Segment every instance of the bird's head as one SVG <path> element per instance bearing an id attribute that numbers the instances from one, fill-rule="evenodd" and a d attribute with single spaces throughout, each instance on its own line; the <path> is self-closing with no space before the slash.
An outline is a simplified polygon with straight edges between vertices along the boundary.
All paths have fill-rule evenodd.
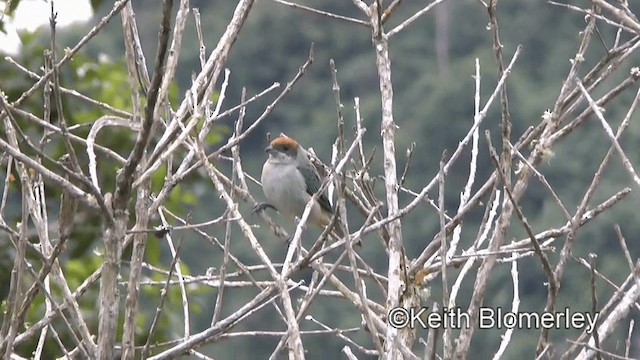
<path id="1" fill-rule="evenodd" d="M 295 161 L 298 155 L 300 147 L 298 143 L 293 139 L 285 136 L 281 136 L 272 140 L 270 144 L 265 150 L 269 155 L 269 161 L 277 163 L 286 163 Z"/>

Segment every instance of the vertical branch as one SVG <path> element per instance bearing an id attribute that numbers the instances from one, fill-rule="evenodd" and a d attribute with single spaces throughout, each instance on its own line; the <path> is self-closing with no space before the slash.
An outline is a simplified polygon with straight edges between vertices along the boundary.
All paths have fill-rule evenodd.
<path id="1" fill-rule="evenodd" d="M 104 252 L 102 273 L 100 279 L 99 306 L 98 345 L 97 357 L 101 360 L 109 360 L 115 358 L 115 336 L 119 310 L 118 302 L 118 284 L 117 282 L 119 270 L 120 247 L 119 241 L 124 238 L 126 230 L 126 214 L 115 214 L 115 224 L 106 228 L 103 234 Z M 110 198 L 108 204 L 110 207 Z"/>
<path id="2" fill-rule="evenodd" d="M 23 163 L 16 162 L 16 169 L 20 177 L 21 189 L 22 212 L 19 230 L 19 236 L 17 237 L 16 252 L 14 263 L 11 273 L 11 280 L 9 293 L 6 305 L 7 310 L 4 316 L 2 327 L 0 330 L 0 336 L 3 340 L 0 344 L 0 353 L 2 353 L 4 358 L 8 358 L 12 352 L 13 348 L 13 343 L 19 327 L 19 317 L 15 315 L 19 312 L 20 301 L 23 295 L 22 290 L 23 275 L 24 275 L 27 238 L 27 230 L 29 222 L 29 215 L 28 202 L 30 197 L 31 183 L 27 170 Z M 5 108 L 4 124 L 6 137 L 13 148 L 19 149 L 17 136 L 11 120 L 11 115 Z M 4 106 L 6 103 L 4 94 L 0 93 L 0 101 Z"/>
<path id="3" fill-rule="evenodd" d="M 459 358 L 468 352 L 477 321 L 478 312 L 484 301 L 489 276 L 495 265 L 496 259 L 495 255 L 488 255 L 482 262 L 474 285 L 473 292 L 468 314 L 471 320 L 469 326 L 462 329 L 460 334 L 455 356 Z M 498 86 L 500 97 L 501 108 L 502 146 L 502 152 L 500 160 L 499 171 L 503 171 L 504 177 L 502 181 L 506 192 L 511 188 L 511 167 L 512 157 L 510 145 L 511 125 L 506 86 L 506 82 Z M 498 77 L 506 76 L 502 53 L 502 47 L 496 13 L 497 4 L 498 0 L 491 0 L 486 9 L 488 13 L 492 35 L 494 53 L 498 70 Z M 513 213 L 513 205 L 505 199 L 498 223 L 497 230 L 493 235 L 489 247 L 490 252 L 496 251 L 502 244 Z M 523 180 L 519 185 L 527 184 Z M 524 187 L 520 187 L 522 192 Z M 489 136 L 487 132 L 487 140 Z"/>
<path id="4" fill-rule="evenodd" d="M 460 203 L 458 208 L 458 212 L 461 212 L 464 207 L 468 202 L 471 195 L 471 191 L 474 184 L 477 170 L 478 147 L 479 135 L 479 128 L 475 127 L 472 137 L 471 158 L 469 168 L 469 175 L 463 191 L 460 196 Z M 474 110 L 474 123 L 480 119 L 480 87 L 481 79 L 479 58 L 475 58 L 475 73 L 474 77 L 475 81 Z M 455 253 L 461 236 L 462 229 L 462 225 L 460 224 L 454 228 L 450 247 L 446 254 L 448 258 L 452 257 Z M 450 304 L 451 307 L 454 304 Z"/>
<path id="5" fill-rule="evenodd" d="M 64 189 L 60 201 L 60 207 L 58 215 L 58 229 L 59 237 L 57 247 L 52 251 L 47 228 L 42 231 L 41 241 L 45 241 L 48 244 L 42 243 L 43 254 L 48 257 L 49 263 L 44 266 L 50 267 L 53 278 L 61 290 L 64 300 L 69 301 L 71 317 L 82 338 L 82 343 L 78 345 L 78 349 L 86 356 L 95 357 L 96 347 L 86 323 L 82 316 L 79 305 L 71 299 L 71 292 L 57 257 L 67 239 L 71 234 L 74 224 L 78 201 L 68 190 Z M 51 46 L 49 59 L 53 73 L 50 86 L 53 90 L 59 124 L 67 153 L 60 160 L 60 164 L 69 169 L 79 177 L 83 176 L 79 162 L 71 141 L 64 114 L 62 99 L 62 93 L 59 76 L 59 67 L 53 65 L 57 62 L 56 27 L 56 15 L 52 1 L 50 22 L 51 34 Z M 46 209 L 43 213 L 42 226 L 46 227 L 48 223 L 47 213 Z M 44 278 L 45 292 L 50 292 L 49 277 Z M 43 135 L 41 145 L 49 134 L 45 131 Z M 43 327 L 42 334 L 43 345 L 46 333 Z M 65 173 L 65 179 L 69 181 L 69 174 Z M 77 181 L 72 180 L 75 185 L 79 185 Z M 52 311 L 48 305 L 47 312 Z M 45 300 L 50 303 L 49 297 Z M 50 98 L 45 100 L 50 103 Z M 98 199 L 100 194 L 96 193 Z"/>
<path id="6" fill-rule="evenodd" d="M 425 360 L 434 360 L 438 359 L 437 354 L 437 347 L 439 327 L 433 327 L 428 330 L 428 337 L 425 343 L 425 350 L 423 358 Z M 436 314 L 439 310 L 437 301 L 433 303 L 433 308 L 432 312 Z"/>
<path id="7" fill-rule="evenodd" d="M 189 305 L 182 267 L 181 267 L 179 255 L 179 246 L 182 242 L 178 242 L 178 246 L 174 245 L 172 234 L 170 233 L 165 236 L 170 253 L 173 258 L 176 259 L 172 264 L 177 278 L 182 300 L 183 318 L 183 337 L 186 338 L 190 335 L 190 322 Z M 163 211 L 159 211 L 159 215 L 163 225 L 166 229 L 169 227 Z M 184 238 L 181 236 L 180 241 Z"/>
<path id="8" fill-rule="evenodd" d="M 337 118 L 338 126 L 338 154 L 341 155 L 344 153 L 344 119 L 342 111 L 343 107 L 340 97 L 340 88 L 339 84 L 337 80 L 337 71 L 334 60 L 330 58 L 330 64 L 333 86 L 334 99 L 336 103 Z"/>
<path id="9" fill-rule="evenodd" d="M 189 11 L 189 0 L 180 0 L 180 1 L 173 31 L 172 40 L 167 58 L 165 71 L 160 88 L 158 97 L 161 103 L 168 100 L 167 97 L 170 84 L 174 77 L 179 57 L 184 30 Z M 158 118 L 160 114 L 156 113 L 154 117 Z M 156 106 L 156 111 L 162 107 Z"/>
<path id="10" fill-rule="evenodd" d="M 393 116 L 393 90 L 391 78 L 391 63 L 389 55 L 387 38 L 379 21 L 381 9 L 380 1 L 375 1 L 369 14 L 372 25 L 372 39 L 376 57 L 376 65 L 378 74 L 382 108 L 381 133 L 383 145 L 384 171 L 386 201 L 388 210 L 387 217 L 396 217 L 399 210 L 398 203 L 398 188 L 395 152 L 395 134 L 396 126 Z M 408 286 L 409 282 L 406 278 L 406 273 L 402 234 L 401 221 L 398 217 L 387 225 L 390 238 L 388 245 L 388 275 L 387 295 L 385 307 L 388 310 L 400 306 L 407 306 L 416 299 L 404 298 L 404 291 Z M 391 326 L 387 326 L 385 337 L 384 351 L 386 359 L 395 359 L 401 357 L 400 344 L 410 347 L 415 337 L 414 330 L 407 328 L 401 331 Z"/>
<path id="11" fill-rule="evenodd" d="M 179 240 L 178 244 L 172 257 L 172 261 L 170 265 L 166 280 L 164 285 L 162 291 L 160 291 L 160 299 L 155 312 L 151 325 L 147 334 L 147 339 L 142 349 L 141 354 L 141 359 L 147 359 L 148 357 L 149 347 L 151 343 L 157 328 L 158 321 L 163 310 L 165 301 L 167 296 L 169 292 L 168 290 L 171 280 L 173 276 L 173 271 L 178 268 L 177 263 L 179 259 L 178 256 L 182 247 L 184 238 L 182 235 Z M 160 214 L 162 213 L 160 210 Z"/>
<path id="12" fill-rule="evenodd" d="M 596 275 L 596 271 L 595 267 L 596 263 L 597 255 L 591 252 L 589 255 L 590 281 L 590 292 L 592 305 L 592 309 L 591 313 L 593 314 L 595 321 L 595 327 L 597 330 L 597 321 L 598 317 L 597 312 L 598 306 L 597 293 L 595 279 Z M 593 341 L 596 349 L 601 349 L 599 336 L 598 331 L 593 331 Z M 595 353 L 598 360 L 603 360 L 599 351 Z"/>
<path id="13" fill-rule="evenodd" d="M 144 256 L 148 232 L 138 232 L 133 235 L 133 249 L 131 257 L 130 268 L 125 306 L 125 314 L 122 339 L 122 359 L 133 359 L 135 354 L 135 342 L 136 316 L 138 307 L 139 291 L 139 286 L 142 264 Z M 147 180 L 139 187 L 137 197 L 135 209 L 136 215 L 136 220 L 135 229 L 144 229 L 148 228 L 149 216 L 148 212 L 151 181 Z"/>
<path id="14" fill-rule="evenodd" d="M 445 181 L 444 168 L 446 152 L 443 152 L 440 162 L 438 177 L 439 188 L 438 197 L 439 218 L 440 226 L 440 235 L 439 235 L 441 242 L 440 253 L 441 263 L 442 297 L 442 304 L 449 304 L 449 286 L 447 278 L 447 237 L 445 225 Z M 443 359 L 449 359 L 452 355 L 452 346 L 451 342 L 452 338 L 452 332 L 450 327 L 445 327 L 443 335 Z"/>
<path id="15" fill-rule="evenodd" d="M 227 219 L 230 220 L 226 223 L 222 266 L 220 266 L 220 284 L 215 303 L 214 314 L 213 312 L 211 323 L 212 327 L 217 322 L 221 314 L 226 272 L 226 268 L 229 260 L 230 243 L 231 235 L 231 227 L 232 223 L 230 214 L 227 214 Z M 240 154 L 240 147 L 238 145 L 232 148 L 233 164 L 231 184 L 235 184 L 237 178 L 241 178 L 240 183 L 246 188 L 246 184 L 243 178 Z M 237 137 L 241 134 L 244 122 L 244 117 L 246 113 L 246 107 L 242 107 L 235 125 L 234 137 Z M 246 88 L 243 88 L 241 98 L 241 104 L 246 100 Z M 233 199 L 235 196 L 235 187 L 232 185 L 230 195 Z"/>
<path id="16" fill-rule="evenodd" d="M 584 31 L 580 46 L 576 55 L 571 61 L 572 66 L 561 90 L 560 95 L 555 103 L 553 112 L 548 116 L 547 123 L 542 135 L 540 137 L 540 142 L 534 151 L 533 158 L 538 161 L 544 152 L 548 151 L 551 141 L 549 136 L 559 125 L 559 114 L 568 101 L 568 97 L 579 69 L 584 60 L 584 55 L 587 49 L 595 27 L 595 16 L 590 16 L 588 23 Z M 554 270 L 554 278 L 560 285 L 566 262 L 571 248 L 574 242 L 579 220 L 586 206 L 586 202 L 590 196 L 590 190 L 594 190 L 595 186 L 588 189 L 572 222 L 571 230 L 566 239 L 557 264 Z M 542 329 L 538 341 L 536 352 L 539 356 L 547 346 L 548 329 Z M 556 295 L 549 292 L 547 296 L 544 312 L 551 312 L 555 310 Z M 608 160 L 609 155 L 608 153 L 598 172 L 601 171 Z M 592 180 L 592 185 L 596 184 L 598 176 Z M 522 176 L 531 172 L 525 167 L 525 172 Z"/>
<path id="17" fill-rule="evenodd" d="M 50 20 L 51 34 L 51 47 L 50 51 L 53 75 L 52 77 L 54 94 L 59 125 L 62 132 L 62 137 L 68 154 L 69 154 L 72 167 L 75 172 L 81 173 L 81 171 L 77 156 L 69 138 L 69 133 L 64 115 L 59 77 L 59 67 L 54 65 L 57 59 L 56 54 L 56 17 L 57 15 L 54 11 L 54 3 L 51 1 L 51 16 Z"/>
<path id="18" fill-rule="evenodd" d="M 517 266 L 517 261 L 512 261 L 511 272 L 512 279 L 514 288 L 514 292 L 511 310 L 512 313 L 518 313 L 520 303 L 519 292 L 519 278 Z M 502 357 L 510 342 L 514 329 L 515 328 L 508 328 L 502 338 L 502 340 L 498 350 L 494 355 L 493 360 L 498 360 Z"/>
<path id="19" fill-rule="evenodd" d="M 0 349 L 3 350 L 3 358 L 8 358 L 12 352 L 13 348 L 13 342 L 18 331 L 20 316 L 14 316 L 19 313 L 20 301 L 23 297 L 22 286 L 25 265 L 25 261 L 27 236 L 27 230 L 29 219 L 28 203 L 29 189 L 29 183 L 26 174 L 21 176 L 22 188 L 22 213 L 20 230 L 20 234 L 16 248 L 16 255 L 13 268 L 11 272 L 11 282 L 9 295 L 7 305 L 8 310 L 5 314 L 2 332 L 3 340 Z"/>
<path id="20" fill-rule="evenodd" d="M 151 130 L 154 120 L 154 111 L 157 104 L 159 90 L 163 76 L 170 29 L 170 23 L 172 0 L 165 0 L 163 4 L 163 14 L 153 76 L 147 96 L 147 101 L 141 129 L 137 136 L 135 144 L 123 169 L 120 170 L 116 178 L 116 189 L 111 206 L 114 212 L 115 224 L 106 228 L 103 239 L 104 245 L 104 261 L 102 275 L 100 283 L 100 303 L 98 341 L 98 358 L 108 360 L 115 359 L 115 339 L 119 308 L 117 284 L 121 246 L 125 236 L 128 219 L 127 207 L 130 197 L 135 170 L 143 159 L 147 145 L 151 136 Z"/>
<path id="21" fill-rule="evenodd" d="M 625 350 L 624 357 L 629 357 L 629 354 L 631 346 L 631 339 L 635 322 L 634 319 L 631 319 L 629 323 L 628 335 L 627 336 L 625 343 Z"/>

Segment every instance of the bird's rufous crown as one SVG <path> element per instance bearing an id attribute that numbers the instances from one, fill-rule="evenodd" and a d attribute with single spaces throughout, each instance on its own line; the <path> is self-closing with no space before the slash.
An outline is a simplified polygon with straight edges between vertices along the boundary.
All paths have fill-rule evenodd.
<path id="1" fill-rule="evenodd" d="M 270 146 L 273 147 L 280 147 L 287 146 L 291 148 L 291 149 L 295 149 L 298 147 L 298 143 L 293 139 L 285 136 L 280 136 L 271 141 Z"/>

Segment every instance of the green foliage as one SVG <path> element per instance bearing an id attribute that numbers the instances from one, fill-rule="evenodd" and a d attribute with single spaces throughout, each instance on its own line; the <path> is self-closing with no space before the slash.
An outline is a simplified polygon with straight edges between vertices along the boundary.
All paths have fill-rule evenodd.
<path id="1" fill-rule="evenodd" d="M 14 0 L 9 3 L 9 1 L 7 0 L 3 0 L 2 3 L 3 3 L 2 7 L 5 15 L 1 20 L 0 18 L 0 32 L 6 34 L 5 23 L 5 19 L 11 18 L 15 11 L 15 10 L 20 2 L 20 0 Z M 9 5 L 9 7 L 7 10 L 7 5 Z"/>
<path id="2" fill-rule="evenodd" d="M 79 259 L 70 259 L 63 264 L 63 268 L 70 286 L 73 289 L 77 288 L 81 283 L 80 279 L 87 279 L 93 272 L 99 268 L 102 263 L 102 259 L 98 256 L 92 255 L 94 256 L 85 256 Z"/>
<path id="3" fill-rule="evenodd" d="M 132 111 L 131 89 L 124 59 L 113 60 L 106 56 L 100 56 L 96 59 L 81 53 L 76 55 L 65 73 L 67 82 L 75 85 L 80 93 L 92 94 L 93 98 L 115 108 L 127 111 Z M 105 112 L 105 111 L 94 106 L 86 103 L 81 106 L 79 105 L 73 110 L 73 120 L 78 124 L 84 124 L 94 121 Z"/>
<path id="4" fill-rule="evenodd" d="M 99 8 L 106 2 L 103 0 L 91 0 L 91 5 L 94 10 Z"/>
<path id="5" fill-rule="evenodd" d="M 124 60 L 119 56 L 114 58 L 101 54 L 91 55 L 81 51 L 60 71 L 60 85 L 121 110 L 132 111 L 131 89 Z M 93 250 L 100 248 L 101 221 L 99 215 L 81 206 L 78 211 L 76 225 L 68 244 L 68 251 L 60 262 L 72 292 L 102 264 L 102 257 L 93 254 Z M 93 124 L 98 118 L 112 112 L 73 96 L 63 94 L 63 115 L 68 127 L 77 135 L 85 137 Z M 15 61 L 41 75 L 44 61 L 43 54 L 50 42 L 40 31 L 33 33 L 21 31 L 22 49 Z M 36 82 L 5 61 L 0 61 L 0 86 L 10 101 L 14 101 Z M 123 128 L 103 128 L 97 139 L 97 143 L 124 154 L 137 134 Z M 116 172 L 120 165 L 98 154 L 100 186 L 110 192 L 114 188 Z M 85 319 L 91 328 L 96 329 L 98 318 L 96 311 L 91 312 L 98 300 L 98 287 L 94 285 L 80 298 L 80 306 L 86 313 Z M 190 192 L 178 189 L 165 204 L 179 213 L 185 203 L 192 203 L 196 200 Z M 38 295 L 26 318 L 27 323 L 34 324 L 44 313 L 44 296 Z M 42 91 L 37 91 L 22 108 L 38 116 L 42 116 Z M 66 151 L 60 135 L 54 135 L 48 145 L 47 151 L 55 160 Z M 141 308 L 137 334 L 146 334 L 154 311 Z M 147 253 L 150 263 L 157 264 L 161 261 L 161 249 L 157 241 L 150 241 Z M 47 197 L 55 202 L 51 216 L 54 220 L 61 189 L 54 187 L 47 187 Z M 53 358 L 60 355 L 58 347 L 50 343 L 44 349 L 44 358 Z M 37 337 L 18 347 L 20 353 L 28 354 L 35 349 Z M 86 170 L 88 161 L 84 147 L 75 146 L 81 165 Z M 24 119 L 16 118 L 22 128 L 28 132 L 36 127 Z M 177 101 L 178 89 L 177 84 L 171 84 L 169 91 L 170 99 Z M 58 109 L 54 106 L 51 116 L 52 122 L 57 125 L 59 116 Z M 9 206 L 9 215 L 17 219 L 20 208 Z M 58 335 L 65 342 L 71 342 L 69 332 L 59 331 Z M 11 254 L 11 263 L 3 264 L 3 274 L 10 274 L 13 259 Z M 172 286 L 170 297 L 172 301 L 179 297 L 179 290 Z M 168 339 L 168 331 L 157 331 L 156 339 Z M 164 318 L 164 329 L 171 329 L 171 319 Z M 0 278 L 0 284 L 2 292 L 9 279 Z M 60 297 L 60 290 L 54 286 L 51 294 Z M 56 320 L 58 330 L 67 327 L 60 325 Z M 138 338 L 142 342 L 147 338 Z"/>

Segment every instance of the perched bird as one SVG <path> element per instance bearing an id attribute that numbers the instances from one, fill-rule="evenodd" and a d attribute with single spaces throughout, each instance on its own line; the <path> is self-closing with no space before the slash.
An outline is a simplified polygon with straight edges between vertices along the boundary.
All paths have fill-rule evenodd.
<path id="1" fill-rule="evenodd" d="M 280 136 L 272 141 L 265 150 L 268 154 L 268 158 L 263 166 L 261 178 L 263 190 L 268 202 L 257 204 L 253 211 L 261 211 L 267 208 L 273 208 L 288 216 L 301 218 L 307 204 L 311 198 L 320 188 L 322 180 L 317 170 L 311 162 L 307 151 L 293 139 L 285 136 Z M 329 223 L 334 213 L 333 207 L 329 201 L 325 190 L 317 198 L 308 218 L 307 222 L 325 228 Z M 340 237 L 345 236 L 338 222 L 334 228 L 335 233 Z"/>

